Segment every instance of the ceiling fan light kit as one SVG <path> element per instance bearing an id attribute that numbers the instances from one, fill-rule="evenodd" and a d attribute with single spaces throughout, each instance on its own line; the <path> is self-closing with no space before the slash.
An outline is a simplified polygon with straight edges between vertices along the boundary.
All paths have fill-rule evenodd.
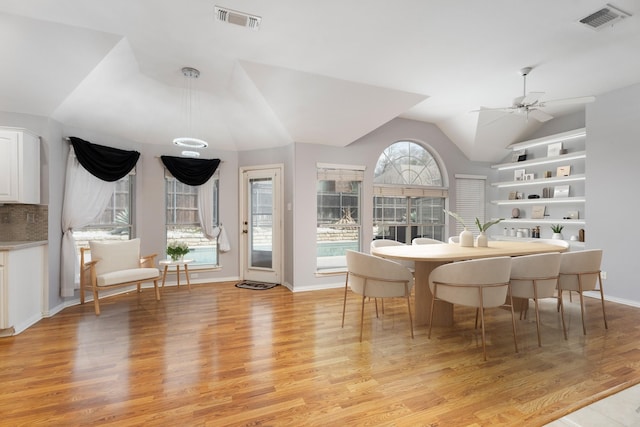
<path id="1" fill-rule="evenodd" d="M 530 117 L 540 122 L 545 122 L 555 118 L 551 115 L 540 109 L 550 105 L 583 104 L 595 101 L 595 97 L 591 96 L 544 101 L 541 100 L 545 93 L 543 92 L 531 92 L 527 93 L 526 88 L 526 79 L 534 67 L 524 67 L 519 70 L 520 75 L 523 79 L 523 94 L 513 99 L 511 107 L 491 108 L 478 110 L 478 111 L 487 110 L 492 110 L 503 111 L 509 114 L 518 114 L 524 116 L 527 121 Z"/>

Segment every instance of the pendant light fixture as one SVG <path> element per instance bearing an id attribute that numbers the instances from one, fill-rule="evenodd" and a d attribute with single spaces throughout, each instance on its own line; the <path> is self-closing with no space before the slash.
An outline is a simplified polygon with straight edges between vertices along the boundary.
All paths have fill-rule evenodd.
<path id="1" fill-rule="evenodd" d="M 185 81 L 184 100 L 183 100 L 186 119 L 185 117 L 186 129 L 186 136 L 177 137 L 173 139 L 173 144 L 190 149 L 206 148 L 209 144 L 207 142 L 194 136 L 194 125 L 194 104 L 193 83 L 200 75 L 199 70 L 191 67 L 183 67 L 182 71 Z"/>

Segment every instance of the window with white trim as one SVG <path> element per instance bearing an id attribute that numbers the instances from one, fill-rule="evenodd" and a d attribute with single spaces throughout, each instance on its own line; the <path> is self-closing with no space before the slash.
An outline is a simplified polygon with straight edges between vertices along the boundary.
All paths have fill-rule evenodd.
<path id="1" fill-rule="evenodd" d="M 463 218 L 465 224 L 469 230 L 477 234 L 478 229 L 475 225 L 475 219 L 478 218 L 481 224 L 485 224 L 485 200 L 486 176 L 456 175 L 456 203 L 455 212 Z M 456 234 L 462 232 L 464 227 L 456 220 Z"/>
<path id="2" fill-rule="evenodd" d="M 166 240 L 167 244 L 173 241 L 186 243 L 190 250 L 186 258 L 195 260 L 192 265 L 218 265 L 219 254 L 217 240 L 210 240 L 205 237 L 200 224 L 198 210 L 198 188 L 180 182 L 167 171 L 165 177 L 166 219 Z M 214 180 L 213 190 L 214 216 L 214 224 L 218 224 L 218 203 L 219 175 L 217 171 L 210 179 Z"/>
<path id="3" fill-rule="evenodd" d="M 78 253 L 80 247 L 89 247 L 89 241 L 129 240 L 133 234 L 132 212 L 135 175 L 135 169 L 130 173 L 116 182 L 113 194 L 107 206 L 97 221 L 82 228 L 73 230 L 73 236 L 75 240 Z"/>
<path id="4" fill-rule="evenodd" d="M 364 174 L 364 167 L 353 166 L 327 165 L 319 164 L 317 168 L 317 232 L 316 236 L 317 258 L 317 272 L 345 271 L 346 265 L 346 250 L 352 250 L 359 251 L 361 235 L 361 193 Z"/>
<path id="5" fill-rule="evenodd" d="M 412 141 L 399 141 L 387 147 L 379 157 L 374 173 L 373 228 L 374 239 L 390 239 L 409 244 L 414 237 L 427 237 L 445 241 L 445 222 L 444 211 L 448 190 L 443 184 L 441 169 L 433 154 L 420 144 Z"/>

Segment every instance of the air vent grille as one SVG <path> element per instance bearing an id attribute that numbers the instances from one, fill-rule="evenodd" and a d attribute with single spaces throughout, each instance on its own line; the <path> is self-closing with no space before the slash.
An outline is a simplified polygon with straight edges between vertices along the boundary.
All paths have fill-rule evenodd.
<path id="1" fill-rule="evenodd" d="M 215 18 L 216 20 L 245 27 L 256 31 L 259 29 L 261 22 L 261 17 L 217 6 L 214 7 Z"/>
<path id="2" fill-rule="evenodd" d="M 606 6 L 582 19 L 579 22 L 595 30 L 600 30 L 604 28 L 608 28 L 620 21 L 631 16 L 632 15 L 621 10 L 610 4 L 607 4 Z"/>

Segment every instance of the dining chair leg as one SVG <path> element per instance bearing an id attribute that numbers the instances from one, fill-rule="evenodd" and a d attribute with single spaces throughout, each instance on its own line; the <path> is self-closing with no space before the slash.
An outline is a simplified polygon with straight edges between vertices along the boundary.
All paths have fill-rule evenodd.
<path id="1" fill-rule="evenodd" d="M 414 334 L 412 320 L 412 315 L 410 305 L 410 292 L 409 292 L 407 284 L 405 282 L 405 292 L 407 303 L 408 312 L 410 327 L 411 335 L 412 339 L 414 338 Z"/>
<path id="2" fill-rule="evenodd" d="M 365 296 L 362 297 L 361 312 L 360 333 L 360 342 L 362 341 L 363 331 L 364 310 L 365 302 Z"/>
<path id="3" fill-rule="evenodd" d="M 562 293 L 559 293 L 558 302 L 560 309 L 561 318 L 563 330 L 564 338 L 566 340 L 568 340 L 564 315 L 564 311 Z"/>
<path id="4" fill-rule="evenodd" d="M 605 302 L 602 284 L 601 272 L 598 272 L 598 279 L 600 292 L 601 296 L 601 300 L 602 306 L 605 329 L 608 329 L 607 321 L 606 317 L 605 308 Z"/>
<path id="5" fill-rule="evenodd" d="M 428 339 L 432 338 L 431 337 L 431 334 L 433 322 L 434 309 L 435 301 L 437 293 L 437 284 L 434 284 L 434 290 L 431 302 L 430 316 L 429 325 Z"/>
<path id="6" fill-rule="evenodd" d="M 346 304 L 348 285 L 348 278 L 349 274 L 347 271 L 345 285 L 344 299 L 343 306 L 342 325 L 341 327 L 343 328 L 344 326 L 345 314 L 346 308 Z"/>
<path id="7" fill-rule="evenodd" d="M 537 334 L 538 344 L 540 348 L 541 346 L 540 325 L 539 306 L 538 302 L 537 289 L 537 282 L 534 278 L 533 283 L 534 298 L 535 310 L 536 318 Z"/>
<path id="8" fill-rule="evenodd" d="M 583 330 L 583 334 L 586 335 L 585 317 L 584 314 L 584 304 L 583 289 L 582 285 L 581 276 L 582 275 L 578 274 L 578 283 L 579 291 L 578 291 L 580 299 L 581 313 Z"/>
<path id="9" fill-rule="evenodd" d="M 486 361 L 487 359 L 486 353 L 485 332 L 484 316 L 483 303 L 483 295 L 482 288 L 478 286 L 480 301 L 480 310 L 481 330 L 482 343 L 484 360 Z"/>
<path id="10" fill-rule="evenodd" d="M 513 299 L 511 295 L 511 285 L 509 284 L 508 286 L 509 288 L 510 304 L 512 320 L 512 326 L 514 341 L 515 352 L 518 353 L 517 340 L 516 326 L 515 319 L 515 315 L 514 308 Z"/>
<path id="11" fill-rule="evenodd" d="M 379 317 L 378 309 L 377 298 L 374 298 L 375 309 L 376 313 L 376 318 L 380 318 Z"/>

